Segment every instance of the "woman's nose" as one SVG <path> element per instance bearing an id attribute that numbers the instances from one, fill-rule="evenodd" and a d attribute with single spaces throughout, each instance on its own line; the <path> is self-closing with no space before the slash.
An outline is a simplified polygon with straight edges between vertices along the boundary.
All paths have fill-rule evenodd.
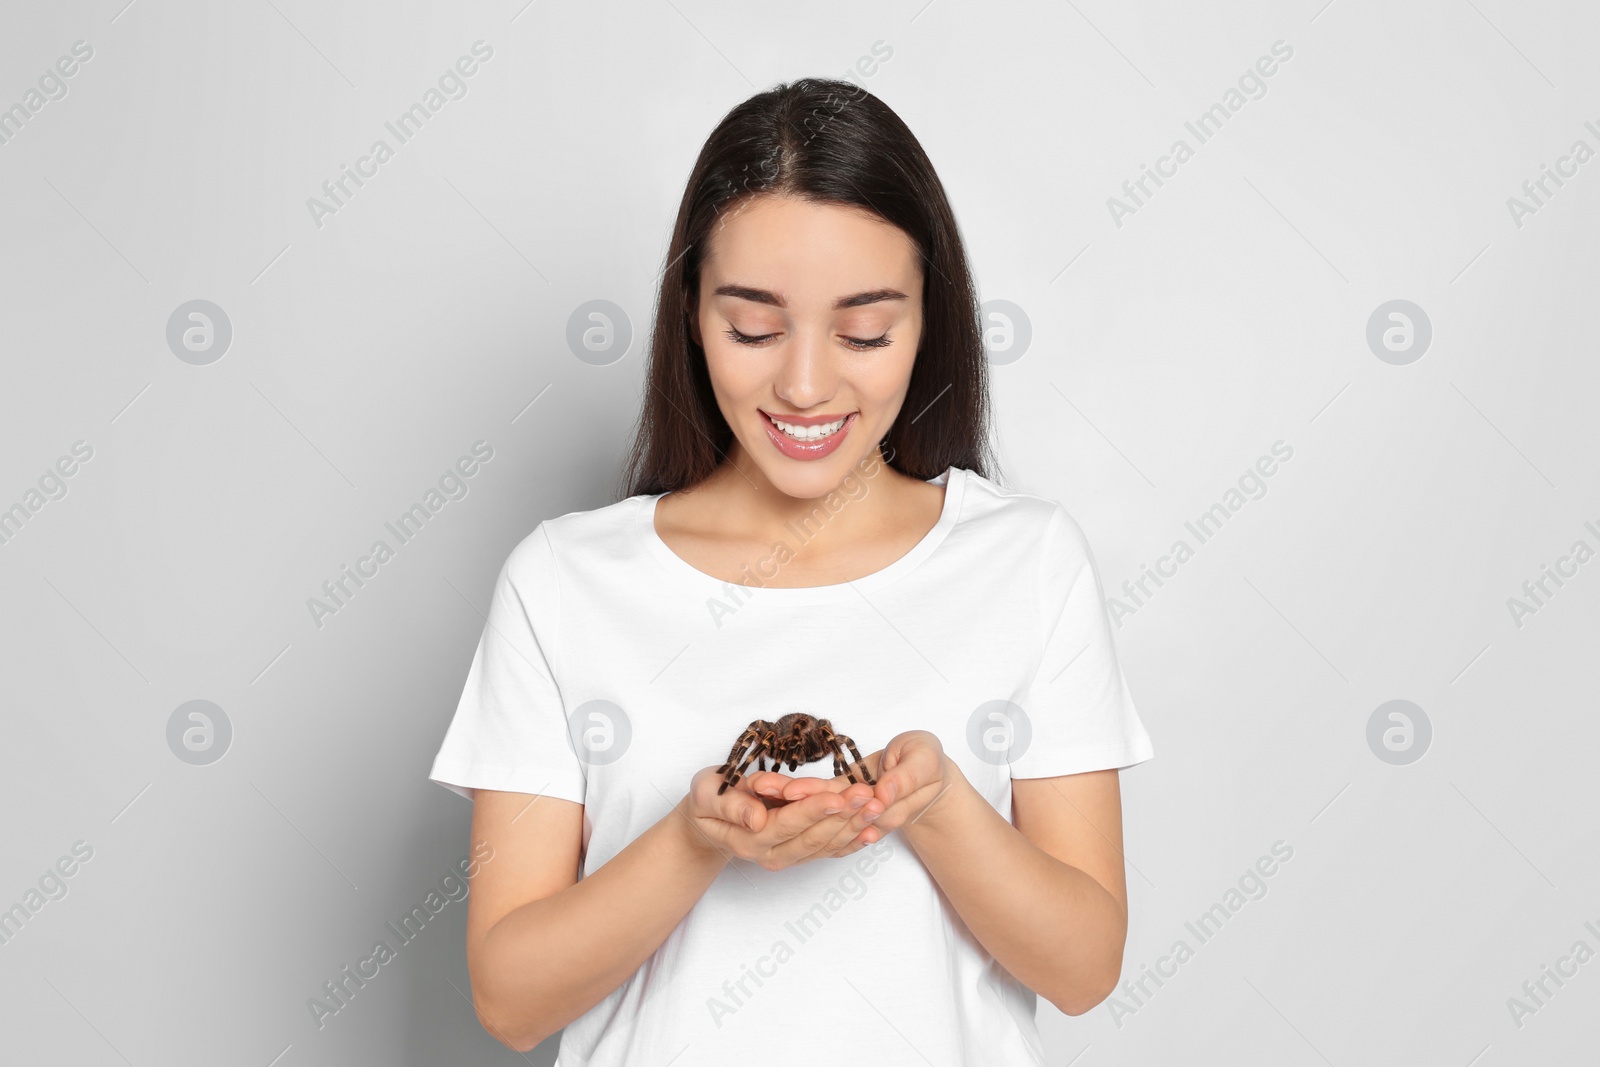
<path id="1" fill-rule="evenodd" d="M 787 403 L 800 411 L 826 401 L 835 391 L 837 372 L 832 352 L 827 347 L 828 340 L 826 332 L 798 332 L 789 345 L 785 345 L 774 386 L 776 394 Z"/>

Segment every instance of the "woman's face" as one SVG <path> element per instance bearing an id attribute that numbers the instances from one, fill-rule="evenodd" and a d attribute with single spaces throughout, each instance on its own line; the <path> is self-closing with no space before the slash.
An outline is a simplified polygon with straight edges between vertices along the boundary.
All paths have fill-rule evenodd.
<path id="1" fill-rule="evenodd" d="M 690 317 L 695 339 L 704 349 L 715 398 L 735 437 L 729 458 L 744 468 L 747 454 L 776 488 L 795 498 L 814 499 L 834 490 L 865 457 L 872 456 L 902 407 L 921 333 L 923 276 L 913 241 L 902 231 L 856 208 L 760 195 L 744 202 L 714 227 L 701 269 L 698 315 Z"/>

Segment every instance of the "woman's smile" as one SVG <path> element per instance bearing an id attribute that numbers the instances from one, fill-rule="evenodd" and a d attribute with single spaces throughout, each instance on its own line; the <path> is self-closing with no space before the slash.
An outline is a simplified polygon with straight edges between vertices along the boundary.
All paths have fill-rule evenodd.
<path id="1" fill-rule="evenodd" d="M 817 459 L 830 454 L 843 441 L 858 415 L 857 411 L 843 417 L 827 415 L 809 417 L 789 416 L 781 419 L 761 410 L 768 437 L 782 454 L 790 458 L 805 460 Z"/>

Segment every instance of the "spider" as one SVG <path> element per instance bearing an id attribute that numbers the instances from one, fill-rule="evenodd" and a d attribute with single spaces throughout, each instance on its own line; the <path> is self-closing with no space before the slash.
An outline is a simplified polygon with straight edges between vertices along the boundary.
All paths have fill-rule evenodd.
<path id="1" fill-rule="evenodd" d="M 752 722 L 733 745 L 727 762 L 717 769 L 726 775 L 718 790 L 719 796 L 740 780 L 753 758 L 757 761 L 757 771 L 766 771 L 765 760 L 771 758 L 774 772 L 786 763 L 791 770 L 829 755 L 833 757 L 835 775 L 847 775 L 851 783 L 859 781 L 845 758 L 841 744 L 847 746 L 867 785 L 876 785 L 852 739 L 847 736 L 835 733 L 829 720 L 815 718 L 808 714 L 796 712 L 784 715 L 774 723 L 759 719 Z M 739 758 L 748 745 L 749 751 Z"/>

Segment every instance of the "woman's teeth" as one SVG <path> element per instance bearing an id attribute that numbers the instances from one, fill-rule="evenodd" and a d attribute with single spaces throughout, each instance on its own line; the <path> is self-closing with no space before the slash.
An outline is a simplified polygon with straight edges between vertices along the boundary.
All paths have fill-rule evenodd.
<path id="1" fill-rule="evenodd" d="M 806 427 L 788 424 L 769 416 L 771 422 L 787 435 L 795 439 L 805 441 L 819 440 L 830 436 L 842 428 L 848 417 L 829 423 Z"/>

